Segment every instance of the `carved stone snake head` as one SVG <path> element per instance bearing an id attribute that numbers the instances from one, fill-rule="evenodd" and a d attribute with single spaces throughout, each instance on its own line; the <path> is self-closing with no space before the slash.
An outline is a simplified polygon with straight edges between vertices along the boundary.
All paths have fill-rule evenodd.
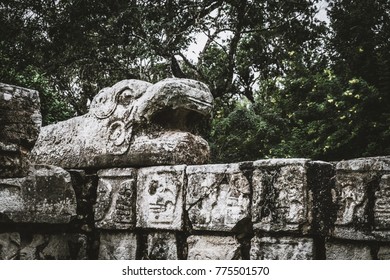
<path id="1" fill-rule="evenodd" d="M 130 166 L 146 166 L 166 164 L 201 164 L 207 162 L 209 155 L 208 143 L 199 134 L 199 129 L 205 121 L 209 121 L 212 115 L 213 103 L 213 97 L 205 84 L 194 80 L 170 78 L 154 84 L 137 80 L 123 80 L 111 87 L 102 89 L 94 98 L 91 103 L 89 112 L 82 116 L 42 128 L 40 135 L 32 153 L 32 159 L 37 163 L 52 164 L 67 168 L 92 168 Z"/>

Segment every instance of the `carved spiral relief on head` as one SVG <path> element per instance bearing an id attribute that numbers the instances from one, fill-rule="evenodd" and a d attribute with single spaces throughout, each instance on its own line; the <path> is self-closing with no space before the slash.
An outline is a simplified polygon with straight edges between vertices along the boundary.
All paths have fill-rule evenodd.
<path id="1" fill-rule="evenodd" d="M 127 107 L 131 106 L 133 102 L 141 96 L 151 84 L 142 81 L 134 80 L 123 80 L 111 87 L 102 89 L 94 98 L 91 103 L 90 108 L 90 112 L 96 117 L 100 119 L 107 118 L 113 114 L 119 104 L 120 105 Z"/>
<path id="2" fill-rule="evenodd" d="M 115 110 L 117 106 L 116 95 L 113 89 L 114 88 L 104 88 L 96 95 L 92 101 L 90 106 L 90 110 L 97 118 L 102 119 L 109 117 Z"/>
<path id="3" fill-rule="evenodd" d="M 109 128 L 109 138 L 113 143 L 115 146 L 119 146 L 123 144 L 126 139 L 126 135 L 125 124 L 121 121 L 117 121 L 113 123 L 112 123 Z"/>

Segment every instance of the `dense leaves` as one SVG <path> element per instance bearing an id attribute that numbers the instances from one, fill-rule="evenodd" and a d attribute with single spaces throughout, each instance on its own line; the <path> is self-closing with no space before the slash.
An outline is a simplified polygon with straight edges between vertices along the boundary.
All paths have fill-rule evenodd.
<path id="1" fill-rule="evenodd" d="M 169 76 L 186 77 L 200 80 L 208 84 L 216 100 L 215 114 L 208 139 L 211 144 L 214 162 L 240 161 L 268 157 L 306 157 L 330 160 L 363 156 L 390 154 L 390 3 L 386 0 L 351 1 L 347 0 L 297 0 L 291 1 L 269 0 L 209 0 L 205 1 L 183 0 L 163 0 L 155 1 L 133 0 L 100 1 L 68 0 L 64 1 L 50 0 L 2 0 L 0 4 L 0 81 L 36 89 L 40 91 L 44 123 L 47 124 L 85 113 L 92 98 L 101 88 L 109 86 L 122 79 L 134 78 L 155 82 Z M 206 39 L 196 55 L 189 55 L 188 48 L 200 35 Z M 328 4 L 328 22 L 320 21 L 317 16 L 319 7 Z"/>

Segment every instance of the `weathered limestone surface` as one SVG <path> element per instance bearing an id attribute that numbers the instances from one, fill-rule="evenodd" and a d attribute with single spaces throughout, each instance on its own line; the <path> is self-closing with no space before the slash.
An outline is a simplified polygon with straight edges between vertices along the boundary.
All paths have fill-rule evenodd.
<path id="1" fill-rule="evenodd" d="M 50 235 L 34 234 L 31 240 L 21 247 L 20 254 L 20 259 L 31 260 L 48 259 L 46 260 L 53 259 L 63 260 L 68 259 L 86 259 L 87 257 L 86 253 L 87 247 L 87 239 L 85 235 L 77 234 L 60 234 Z"/>
<path id="2" fill-rule="evenodd" d="M 325 244 L 326 250 L 326 259 L 331 260 L 368 260 L 372 259 L 370 246 L 365 244 L 345 243 L 341 243 L 329 241 Z"/>
<path id="3" fill-rule="evenodd" d="M 29 223 L 69 223 L 76 215 L 76 197 L 71 182 L 71 178 L 68 172 L 59 167 L 40 165 L 36 165 L 30 168 L 28 177 L 0 179 L 0 222 Z"/>
<path id="4" fill-rule="evenodd" d="M 144 228 L 164 229 L 173 230 L 183 230 L 183 212 L 184 204 L 183 194 L 185 171 L 186 166 L 181 165 L 179 166 L 166 166 L 142 168 L 138 170 L 137 197 L 137 227 Z"/>
<path id="5" fill-rule="evenodd" d="M 388 245 L 383 245 L 379 248 L 377 256 L 379 260 L 390 260 L 390 244 L 386 244 Z"/>
<path id="6" fill-rule="evenodd" d="M 85 115 L 42 128 L 39 138 L 32 152 L 33 162 L 57 165 L 66 168 L 104 168 L 128 166 L 143 166 L 173 164 L 203 164 L 209 159 L 209 147 L 207 142 L 197 134 L 197 127 L 205 120 L 210 118 L 213 105 L 213 98 L 207 86 L 199 82 L 186 79 L 166 79 L 154 85 L 146 82 L 135 80 L 124 80 L 109 88 L 105 88 L 96 95 L 91 104 L 89 112 Z"/>
<path id="7" fill-rule="evenodd" d="M 215 165 L 188 166 L 186 170 L 188 181 L 186 199 L 186 207 L 192 228 L 196 230 L 225 231 L 231 231 L 237 222 L 250 216 L 250 183 L 241 170 L 239 164 L 220 164 Z"/>
<path id="8" fill-rule="evenodd" d="M 197 236 L 193 235 L 188 237 L 187 241 L 188 245 L 188 253 L 187 260 L 230 260 L 241 259 L 240 245 L 234 237 L 228 236 Z"/>
<path id="9" fill-rule="evenodd" d="M 250 252 L 250 256 L 251 260 L 309 260 L 314 259 L 314 250 L 313 241 L 311 238 L 295 237 L 262 237 L 262 238 L 255 236 L 252 240 L 252 246 Z"/>
<path id="10" fill-rule="evenodd" d="M 136 258 L 137 241 L 137 237 L 134 233 L 124 232 L 101 232 L 100 236 L 99 259 L 106 260 L 135 260 Z"/>
<path id="11" fill-rule="evenodd" d="M 0 236 L 0 260 L 6 260 L 17 259 L 18 257 L 18 253 L 20 249 L 21 242 L 19 233 L 14 232 L 12 233 L 1 233 Z"/>
<path id="12" fill-rule="evenodd" d="M 321 258 L 334 259 L 390 259 L 390 157 L 362 158 L 332 164 L 304 159 L 277 159 L 243 163 L 203 165 L 209 158 L 209 145 L 200 135 L 202 123 L 211 117 L 213 99 L 208 88 L 202 83 L 186 79 L 167 79 L 153 85 L 139 80 L 125 80 L 99 92 L 86 115 L 43 128 L 31 158 L 38 163 L 48 163 L 71 169 L 66 171 L 59 167 L 47 165 L 31 165 L 27 158 L 37 138 L 41 123 L 38 92 L 0 83 L 0 259 L 87 259 L 92 258 L 129 260 L 134 259 L 173 260 L 186 257 L 190 259 L 273 259 L 293 260 Z"/>
<path id="13" fill-rule="evenodd" d="M 286 231 L 306 233 L 314 230 L 323 231 L 327 229 L 331 223 L 332 211 L 331 178 L 333 174 L 333 169 L 330 164 L 322 162 L 314 162 L 304 159 L 276 159 L 272 160 L 261 160 L 253 163 L 254 168 L 252 181 L 253 185 L 252 218 L 254 229 L 272 232 Z"/>
<path id="14" fill-rule="evenodd" d="M 6 233 L 0 234 L 0 260 L 11 259 L 36 260 L 48 260 L 55 259 L 59 260 L 76 259 L 80 260 L 83 259 L 87 259 L 87 236 L 80 234 L 41 234 L 23 235 L 15 232 L 13 233 Z"/>
<path id="15" fill-rule="evenodd" d="M 384 175 L 380 178 L 379 189 L 375 193 L 374 217 L 375 229 L 378 230 L 390 230 L 390 174 Z"/>
<path id="16" fill-rule="evenodd" d="M 28 168 L 27 154 L 32 148 L 38 136 L 41 125 L 40 102 L 38 92 L 33 90 L 0 83 L 0 178 L 9 177 L 17 177 L 26 176 Z"/>
<path id="17" fill-rule="evenodd" d="M 386 157 L 379 157 L 375 158 L 365 158 L 339 162 L 336 166 L 336 197 L 337 217 L 332 235 L 338 238 L 357 240 L 372 240 L 386 233 L 380 230 L 388 230 L 388 222 L 386 204 L 388 199 L 387 190 L 388 181 L 386 176 L 381 180 L 382 175 L 390 172 L 390 158 Z M 371 231 L 375 228 L 377 231 L 375 234 Z"/>
<path id="18" fill-rule="evenodd" d="M 342 161 L 338 162 L 336 167 L 337 171 L 356 171 L 360 172 L 375 171 L 390 171 L 390 156 L 385 156 L 381 157 L 372 157 L 360 158 Z"/>
<path id="19" fill-rule="evenodd" d="M 156 232 L 148 234 L 147 239 L 147 254 L 145 259 L 156 260 L 178 260 L 178 253 L 177 240 L 175 234 L 170 232 Z"/>
<path id="20" fill-rule="evenodd" d="M 135 227 L 136 185 L 137 170 L 130 168 L 114 169 L 99 170 L 98 174 L 99 178 L 97 192 L 97 199 L 94 208 L 94 212 L 95 224 L 97 228 L 112 229 L 131 229 Z"/>
<path id="21" fill-rule="evenodd" d="M 254 162 L 253 185 L 252 220 L 254 224 L 254 228 L 269 231 L 298 231 L 300 227 L 308 224 L 308 199 L 306 171 L 305 166 L 308 160 L 291 160 L 289 161 L 266 160 Z"/>

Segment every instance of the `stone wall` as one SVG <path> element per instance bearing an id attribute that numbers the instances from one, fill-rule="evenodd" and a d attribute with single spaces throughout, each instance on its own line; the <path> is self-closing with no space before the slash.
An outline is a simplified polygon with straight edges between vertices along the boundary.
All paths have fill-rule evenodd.
<path id="1" fill-rule="evenodd" d="M 129 167 L 123 166 L 123 161 L 117 166 L 116 161 L 104 161 L 104 167 L 91 166 L 65 169 L 56 166 L 30 163 L 27 156 L 38 136 L 36 132 L 39 127 L 39 99 L 36 93 L 26 89 L 0 84 L 0 108 L 3 112 L 1 125 L 0 174 L 0 259 L 229 259 L 390 259 L 390 157 L 363 158 L 331 163 L 301 159 L 275 159 L 226 164 L 201 164 L 195 165 L 177 164 L 149 166 L 139 166 Z M 12 122 L 10 115 L 21 110 L 27 112 L 23 120 Z M 11 133 L 13 124 L 20 136 Z"/>

